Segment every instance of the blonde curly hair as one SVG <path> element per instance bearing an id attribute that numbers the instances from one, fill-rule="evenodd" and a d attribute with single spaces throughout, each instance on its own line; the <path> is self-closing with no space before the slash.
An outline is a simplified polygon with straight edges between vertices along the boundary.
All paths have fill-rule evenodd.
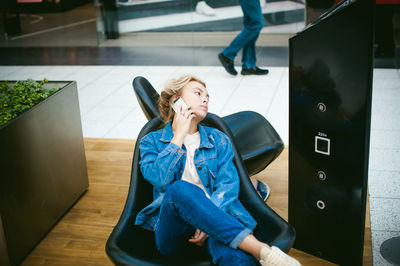
<path id="1" fill-rule="evenodd" d="M 194 81 L 199 83 L 206 87 L 205 83 L 193 75 L 189 74 L 186 74 L 176 79 L 170 79 L 165 83 L 164 88 L 160 95 L 158 106 L 159 111 L 162 119 L 166 123 L 172 120 L 174 116 L 174 112 L 172 108 L 173 96 L 181 96 L 182 92 L 182 88 L 186 86 L 189 82 Z"/>

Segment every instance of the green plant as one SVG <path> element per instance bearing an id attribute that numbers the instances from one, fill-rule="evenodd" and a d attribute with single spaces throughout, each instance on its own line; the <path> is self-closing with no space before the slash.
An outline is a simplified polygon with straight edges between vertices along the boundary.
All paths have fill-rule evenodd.
<path id="1" fill-rule="evenodd" d="M 44 88 L 43 85 L 49 81 L 44 78 L 41 82 L 37 82 L 31 79 L 23 81 L 17 81 L 12 88 L 5 82 L 0 82 L 0 126 L 4 124 L 18 116 L 25 111 L 29 109 L 54 93 L 60 89 L 54 88 L 50 89 Z"/>

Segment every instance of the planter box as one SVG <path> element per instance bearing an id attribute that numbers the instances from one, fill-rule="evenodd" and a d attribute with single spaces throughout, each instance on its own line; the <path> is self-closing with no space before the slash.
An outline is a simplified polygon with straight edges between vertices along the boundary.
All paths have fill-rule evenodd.
<path id="1" fill-rule="evenodd" d="M 57 222 L 73 205 L 88 188 L 88 180 L 78 99 L 76 81 L 71 82 L 49 82 L 44 86 L 51 88 L 56 87 L 60 90 L 0 128 L 0 248 L 1 264 L 7 263 L 11 265 L 18 265 Z M 4 254 L 8 255 L 8 258 L 4 258 Z"/>

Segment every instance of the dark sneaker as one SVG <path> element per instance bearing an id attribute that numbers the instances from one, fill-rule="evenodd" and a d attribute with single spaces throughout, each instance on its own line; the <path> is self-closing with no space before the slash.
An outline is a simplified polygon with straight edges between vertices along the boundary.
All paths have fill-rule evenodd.
<path id="1" fill-rule="evenodd" d="M 263 69 L 256 67 L 252 68 L 242 68 L 241 74 L 244 75 L 266 75 L 270 72 L 269 71 L 268 69 Z"/>
<path id="2" fill-rule="evenodd" d="M 233 75 L 237 75 L 237 71 L 235 70 L 233 61 L 228 58 L 221 53 L 217 55 L 222 65 L 229 74 Z"/>
<path id="3" fill-rule="evenodd" d="M 260 196 L 263 200 L 264 201 L 266 201 L 268 198 L 270 194 L 270 189 L 268 185 L 258 180 L 257 181 L 257 187 L 256 189 Z"/>

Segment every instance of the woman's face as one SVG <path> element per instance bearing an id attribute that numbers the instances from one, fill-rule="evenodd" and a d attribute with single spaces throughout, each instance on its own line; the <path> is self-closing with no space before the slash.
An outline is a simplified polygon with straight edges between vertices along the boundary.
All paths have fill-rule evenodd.
<path id="1" fill-rule="evenodd" d="M 192 111 L 195 115 L 195 120 L 199 121 L 203 120 L 206 116 L 208 111 L 208 107 L 209 97 L 207 89 L 200 83 L 195 81 L 191 81 L 182 88 L 182 92 L 181 97 L 189 108 L 190 106 Z"/>

